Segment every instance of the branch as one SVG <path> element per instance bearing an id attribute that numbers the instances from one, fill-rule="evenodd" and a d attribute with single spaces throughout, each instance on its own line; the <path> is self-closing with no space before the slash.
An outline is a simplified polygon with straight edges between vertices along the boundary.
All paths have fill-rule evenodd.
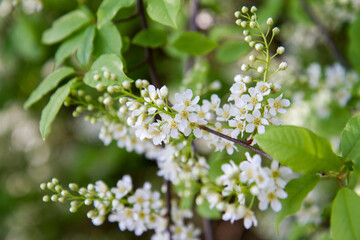
<path id="1" fill-rule="evenodd" d="M 145 58 L 148 64 L 149 72 L 153 85 L 157 88 L 161 88 L 162 84 L 160 83 L 158 75 L 156 71 L 154 62 L 153 57 L 153 50 L 149 48 L 145 47 Z M 143 2 L 142 0 L 137 0 L 137 3 L 138 11 L 140 15 L 140 20 L 142 29 L 147 29 L 148 27 L 145 14 Z"/>
<path id="2" fill-rule="evenodd" d="M 208 240 L 212 240 L 214 239 L 213 236 L 211 221 L 210 219 L 203 218 L 204 234 L 205 239 Z"/>
<path id="3" fill-rule="evenodd" d="M 198 29 L 196 25 L 196 17 L 198 13 L 199 9 L 199 0 L 193 0 L 191 1 L 190 2 L 190 13 L 191 11 L 190 20 L 188 26 L 188 30 L 193 31 L 198 31 Z M 185 73 L 186 73 L 191 70 L 194 65 L 195 62 L 194 57 L 189 57 L 186 62 L 185 69 Z"/>
<path id="4" fill-rule="evenodd" d="M 347 59 L 345 58 L 339 49 L 336 45 L 334 40 L 331 35 L 327 30 L 315 13 L 313 11 L 307 1 L 308 0 L 299 0 L 302 7 L 311 20 L 316 24 L 320 31 L 325 37 L 327 42 L 328 42 L 329 49 L 334 58 L 338 60 L 342 65 L 349 69 L 351 66 Z"/>
<path id="5" fill-rule="evenodd" d="M 218 132 L 214 130 L 202 125 L 203 126 L 200 126 L 201 129 L 213 134 L 217 136 L 225 139 L 236 144 L 240 145 L 257 153 L 269 159 L 270 160 L 274 160 L 271 156 L 261 150 L 254 147 L 250 145 L 246 142 L 241 140 L 235 139 L 224 134 Z"/>

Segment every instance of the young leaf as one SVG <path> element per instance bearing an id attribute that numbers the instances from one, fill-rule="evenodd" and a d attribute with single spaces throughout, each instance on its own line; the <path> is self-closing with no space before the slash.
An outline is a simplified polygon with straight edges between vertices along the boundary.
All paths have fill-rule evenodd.
<path id="1" fill-rule="evenodd" d="M 221 62 L 226 63 L 233 62 L 244 56 L 246 54 L 251 50 L 246 42 L 242 41 L 234 40 L 230 41 L 228 41 L 221 45 L 217 50 L 216 54 L 216 58 Z"/>
<path id="2" fill-rule="evenodd" d="M 97 12 L 98 28 L 100 28 L 104 26 L 104 25 L 112 20 L 116 14 L 121 8 L 125 8 L 131 6 L 134 2 L 134 0 L 104 0 L 99 7 Z"/>
<path id="3" fill-rule="evenodd" d="M 123 64 L 120 58 L 114 54 L 106 54 L 99 57 L 93 64 L 89 72 L 87 72 L 84 78 L 84 82 L 91 87 L 96 88 L 96 85 L 100 83 L 105 86 L 114 85 L 118 85 L 125 81 L 134 81 L 127 77 L 123 71 Z M 105 78 L 103 73 L 104 69 L 116 75 L 116 79 Z M 94 79 L 94 75 L 98 75 L 100 78 L 99 80 Z"/>
<path id="4" fill-rule="evenodd" d="M 38 87 L 32 92 L 30 96 L 26 101 L 23 108 L 27 109 L 32 105 L 42 98 L 43 96 L 52 90 L 58 85 L 60 81 L 74 73 L 74 69 L 73 69 L 69 67 L 64 67 L 57 70 L 52 73 L 42 81 Z"/>
<path id="5" fill-rule="evenodd" d="M 72 85 L 75 83 L 76 79 L 73 79 L 67 83 L 63 86 L 57 89 L 55 93 L 51 96 L 50 100 L 48 103 L 42 111 L 40 121 L 40 131 L 43 138 L 45 141 L 45 137 L 50 133 L 50 129 L 51 125 L 62 105 L 65 100 L 69 94 L 71 90 Z"/>
<path id="6" fill-rule="evenodd" d="M 78 9 L 68 13 L 65 15 L 56 20 L 53 24 L 51 28 L 45 31 L 42 37 L 42 42 L 46 44 L 53 44 L 62 40 L 69 36 L 76 31 L 82 27 L 90 23 L 91 19 L 91 18 L 87 12 L 82 9 Z"/>
<path id="7" fill-rule="evenodd" d="M 161 23 L 161 24 L 175 28 L 177 28 L 176 20 L 178 11 L 179 11 L 180 7 L 180 0 L 149 0 L 148 3 L 147 8 L 146 10 L 150 18 L 157 22 Z"/>
<path id="8" fill-rule="evenodd" d="M 121 54 L 121 49 L 123 44 L 121 38 L 120 33 L 116 27 L 112 22 L 108 22 L 98 29 L 97 32 L 95 39 L 95 45 L 94 54 L 96 55 L 100 55 L 110 53 L 116 54 L 118 56 L 122 55 Z"/>
<path id="9" fill-rule="evenodd" d="M 354 161 L 355 163 L 359 164 L 360 158 L 360 115 L 357 115 L 349 120 L 342 132 L 340 147 L 342 155 L 344 159 L 345 160 L 349 159 Z"/>
<path id="10" fill-rule="evenodd" d="M 210 210 L 209 203 L 206 199 L 205 202 L 201 205 L 197 205 L 196 208 L 197 213 L 201 216 L 208 219 L 221 219 L 221 214 L 215 207 L 211 209 Z"/>
<path id="11" fill-rule="evenodd" d="M 139 45 L 139 46 L 155 48 L 161 46 L 167 42 L 167 37 L 166 32 L 160 29 L 145 29 L 136 34 L 133 40 L 133 44 Z"/>
<path id="12" fill-rule="evenodd" d="M 84 39 L 86 35 L 87 29 L 85 28 L 77 33 L 73 36 L 68 39 L 62 43 L 58 49 L 55 54 L 55 66 L 57 66 L 61 64 L 64 60 L 76 52 L 79 48 L 82 42 L 84 42 Z"/>
<path id="13" fill-rule="evenodd" d="M 93 46 L 95 34 L 95 26 L 93 25 L 89 26 L 88 26 L 85 31 L 83 40 L 80 45 L 77 52 L 77 58 L 82 65 L 85 66 L 87 65 L 90 59 L 92 51 L 93 51 Z"/>
<path id="14" fill-rule="evenodd" d="M 275 222 L 275 228 L 278 233 L 279 225 L 285 217 L 295 214 L 296 212 L 300 210 L 303 201 L 310 191 L 314 189 L 317 184 L 319 180 L 319 175 L 305 175 L 301 177 L 292 180 L 286 185 L 285 190 L 289 196 L 287 198 L 281 199 L 282 209 L 277 214 Z"/>
<path id="15" fill-rule="evenodd" d="M 266 131 L 264 134 L 258 134 L 255 138 L 256 141 L 263 150 L 276 160 L 298 172 L 303 173 L 325 172 L 339 169 L 341 163 L 340 159 L 333 151 L 329 141 L 304 128 L 293 126 L 274 126 Z"/>
<path id="16" fill-rule="evenodd" d="M 175 48 L 176 48 L 180 51 L 193 55 L 200 55 L 205 54 L 211 51 L 217 47 L 218 45 L 217 43 L 208 38 L 202 34 L 197 32 L 187 32 L 182 34 L 175 40 L 173 44 Z"/>
<path id="17" fill-rule="evenodd" d="M 341 188 L 338 192 L 332 204 L 332 208 L 330 221 L 332 238 L 334 240 L 360 240 L 360 198 L 353 190 L 346 188 Z"/>

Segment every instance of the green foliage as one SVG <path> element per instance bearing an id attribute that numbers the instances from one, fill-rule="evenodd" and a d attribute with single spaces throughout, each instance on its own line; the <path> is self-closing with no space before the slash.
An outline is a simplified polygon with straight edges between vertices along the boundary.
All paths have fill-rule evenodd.
<path id="1" fill-rule="evenodd" d="M 285 0 L 273 0 L 271 1 L 264 1 L 264 3 L 262 7 L 262 11 L 259 11 L 258 16 L 259 22 L 261 25 L 265 24 L 267 19 L 270 17 L 271 17 L 276 21 L 279 17 L 282 12 L 282 9 L 284 5 Z"/>
<path id="2" fill-rule="evenodd" d="M 180 0 L 149 0 L 148 3 L 146 11 L 151 19 L 164 25 L 169 26 L 176 29 L 177 27 L 177 15 L 180 8 Z"/>
<path id="3" fill-rule="evenodd" d="M 87 27 L 84 33 L 84 37 L 82 42 L 80 44 L 76 56 L 77 54 L 77 58 L 79 61 L 83 66 L 87 65 L 90 59 L 92 51 L 93 51 L 93 46 L 95 34 L 95 26 L 93 25 Z"/>
<path id="4" fill-rule="evenodd" d="M 344 161 L 348 160 L 352 160 L 355 162 L 355 166 L 360 164 L 360 156 L 360 115 L 357 115 L 349 120 L 344 129 L 342 133 L 341 139 L 340 150 L 341 148 L 341 153 L 344 159 Z"/>
<path id="5" fill-rule="evenodd" d="M 84 42 L 86 37 L 87 29 L 85 28 L 74 35 L 62 43 L 55 53 L 55 66 L 57 66 L 61 64 L 65 59 L 69 57 L 76 52 L 79 48 L 82 42 Z"/>
<path id="6" fill-rule="evenodd" d="M 236 61 L 240 58 L 244 56 L 246 54 L 251 50 L 246 42 L 237 40 L 231 40 L 224 43 L 217 49 L 216 56 L 217 60 L 224 63 L 228 63 Z"/>
<path id="7" fill-rule="evenodd" d="M 64 67 L 57 70 L 52 73 L 42 81 L 38 87 L 32 92 L 30 96 L 24 104 L 24 108 L 27 109 L 32 105 L 42 98 L 43 96 L 52 90 L 65 78 L 73 74 L 74 73 L 74 69 L 69 67 Z"/>
<path id="8" fill-rule="evenodd" d="M 196 32 L 186 32 L 182 34 L 173 42 L 174 47 L 180 51 L 193 55 L 202 55 L 210 52 L 215 49 L 218 45 L 217 43 L 208 38 L 204 35 L 200 33 Z"/>
<path id="9" fill-rule="evenodd" d="M 167 37 L 166 32 L 160 29 L 144 29 L 136 34 L 132 42 L 137 45 L 145 47 L 155 48 L 159 47 L 163 45 L 167 42 Z"/>
<path id="10" fill-rule="evenodd" d="M 197 213 L 201 216 L 208 219 L 212 219 L 216 220 L 217 219 L 221 219 L 222 214 L 214 207 L 215 208 L 210 209 L 209 204 L 209 202 L 205 200 L 205 202 L 201 205 L 197 205 L 196 208 Z"/>
<path id="11" fill-rule="evenodd" d="M 292 180 L 287 184 L 285 188 L 285 192 L 287 192 L 288 196 L 287 198 L 281 200 L 282 205 L 282 209 L 277 214 L 275 222 L 275 228 L 278 233 L 278 228 L 280 223 L 282 222 L 285 217 L 295 214 L 296 212 L 300 210 L 303 201 L 310 191 L 314 189 L 320 179 L 318 175 L 304 175 L 304 176 Z"/>
<path id="12" fill-rule="evenodd" d="M 124 81 L 132 81 L 132 79 L 128 78 L 123 71 L 123 64 L 119 57 L 114 54 L 106 54 L 101 56 L 95 61 L 91 67 L 90 71 L 86 74 L 84 78 L 84 82 L 91 87 L 95 88 L 97 84 L 101 83 L 105 86 L 120 84 Z M 110 72 L 116 74 L 117 78 L 113 80 L 105 78 L 103 75 L 104 68 L 105 69 Z M 98 81 L 94 79 L 94 75 L 95 75 L 97 74 L 101 77 Z"/>
<path id="13" fill-rule="evenodd" d="M 107 23 L 113 19 L 118 11 L 122 8 L 125 8 L 131 6 L 134 2 L 134 0 L 120 0 L 122 1 L 116 0 L 103 0 L 97 12 L 97 23 L 99 28 L 101 28 Z"/>
<path id="14" fill-rule="evenodd" d="M 115 54 L 120 57 L 121 55 L 121 50 L 123 45 L 120 33 L 116 27 L 112 22 L 108 22 L 98 29 L 97 32 L 95 39 L 95 44 L 94 55 L 98 56 L 104 54 L 111 53 Z"/>
<path id="15" fill-rule="evenodd" d="M 298 172 L 303 173 L 309 173 L 333 171 L 338 170 L 341 163 L 340 159 L 333 151 L 329 141 L 302 127 L 288 126 L 277 126 L 269 129 L 263 134 L 258 134 L 255 139 L 261 148 L 276 160 Z"/>
<path id="16" fill-rule="evenodd" d="M 73 85 L 76 81 L 76 79 L 73 79 L 67 83 L 63 86 L 57 89 L 55 93 L 51 96 L 50 100 L 44 109 L 42 110 L 40 122 L 40 131 L 43 138 L 45 141 L 46 136 L 50 133 L 50 129 L 51 125 L 62 105 L 69 94 Z"/>
<path id="17" fill-rule="evenodd" d="M 83 8 L 82 9 L 78 9 L 68 13 L 55 21 L 51 27 L 51 28 L 45 31 L 42 37 L 42 42 L 46 44 L 53 44 L 58 42 L 64 39 L 87 24 L 89 24 L 92 19 L 88 12 Z"/>
<path id="18" fill-rule="evenodd" d="M 350 26 L 348 32 L 349 42 L 347 50 L 348 50 L 348 57 L 353 67 L 360 73 L 360 45 L 359 41 L 360 31 L 360 12 L 358 12 L 358 13 L 355 20 Z"/>
<path id="19" fill-rule="evenodd" d="M 360 240 L 360 198 L 353 190 L 346 188 L 341 188 L 338 192 L 332 204 L 331 223 L 331 232 L 333 240 Z"/>

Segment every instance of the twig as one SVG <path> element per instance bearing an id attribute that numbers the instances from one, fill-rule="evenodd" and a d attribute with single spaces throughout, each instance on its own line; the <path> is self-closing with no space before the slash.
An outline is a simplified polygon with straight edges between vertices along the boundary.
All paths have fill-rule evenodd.
<path id="1" fill-rule="evenodd" d="M 153 58 L 153 53 L 152 49 L 146 47 L 144 48 L 145 54 L 145 59 L 144 61 L 148 64 L 149 72 L 152 84 L 157 88 L 161 88 L 162 86 L 161 82 L 159 80 L 158 74 L 157 74 Z M 171 211 L 171 182 L 167 180 L 165 180 L 166 189 L 165 198 L 166 211 L 166 215 L 168 219 L 167 230 L 169 234 L 170 239 L 172 239 L 172 236 L 170 227 L 172 222 Z M 137 0 L 137 7 L 140 18 L 141 26 L 142 29 L 147 29 L 148 27 L 147 23 L 144 9 L 143 0 Z M 167 103 L 171 104 L 170 102 Z"/>
<path id="2" fill-rule="evenodd" d="M 254 147 L 250 145 L 246 142 L 241 140 L 235 139 L 224 134 L 218 132 L 214 130 L 202 125 L 200 128 L 208 132 L 225 139 L 234 143 L 240 145 L 257 153 L 269 159 L 269 160 L 273 160 L 273 158 L 269 155 L 261 150 Z"/>
<path id="3" fill-rule="evenodd" d="M 215 239 L 213 237 L 213 233 L 212 229 L 211 220 L 206 218 L 203 218 L 204 234 L 205 239 L 207 240 L 211 240 Z"/>
<path id="4" fill-rule="evenodd" d="M 116 24 L 123 23 L 131 20 L 136 18 L 139 14 L 139 12 L 137 11 L 135 12 L 131 15 L 127 17 L 126 18 L 113 20 L 113 23 Z"/>
<path id="5" fill-rule="evenodd" d="M 196 17 L 198 13 L 199 9 L 199 1 L 197 0 L 193 0 L 191 1 L 190 2 L 190 11 L 191 15 L 190 16 L 190 20 L 188 26 L 188 30 L 193 31 L 198 31 L 198 29 L 196 25 Z M 185 73 L 186 73 L 191 70 L 194 65 L 195 61 L 194 57 L 189 57 L 186 62 L 185 69 Z"/>
<path id="6" fill-rule="evenodd" d="M 146 63 L 147 65 L 147 60 L 145 59 L 135 65 L 128 68 L 126 72 L 128 73 L 133 71 L 145 65 Z"/>
<path id="7" fill-rule="evenodd" d="M 157 88 L 161 88 L 162 84 L 160 83 L 158 75 L 156 71 L 155 66 L 153 59 L 153 53 L 152 49 L 145 47 L 145 58 L 148 64 L 149 72 L 153 85 Z M 137 0 L 137 4 L 138 10 L 140 16 L 140 20 L 142 29 L 147 29 L 148 27 L 145 14 L 143 2 L 142 0 Z"/>
<path id="8" fill-rule="evenodd" d="M 329 49 L 334 58 L 338 60 L 343 66 L 349 69 L 351 66 L 347 59 L 345 58 L 339 49 L 336 45 L 334 40 L 331 35 L 327 30 L 315 13 L 313 11 L 307 1 L 308 0 L 299 0 L 302 7 L 311 20 L 316 24 L 320 31 L 324 36 L 325 37 L 327 42 L 328 42 Z"/>

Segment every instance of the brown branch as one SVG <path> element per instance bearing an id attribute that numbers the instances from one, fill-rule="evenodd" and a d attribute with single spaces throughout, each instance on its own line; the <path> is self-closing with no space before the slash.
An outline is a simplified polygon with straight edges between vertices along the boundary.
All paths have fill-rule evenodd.
<path id="1" fill-rule="evenodd" d="M 307 0 L 299 0 L 302 7 L 311 20 L 315 23 L 320 31 L 324 36 L 325 37 L 328 44 L 329 49 L 333 57 L 339 61 L 343 66 L 347 68 L 351 68 L 351 65 L 341 52 L 338 47 L 337 47 L 333 38 L 326 28 L 322 23 L 318 17 L 311 8 L 312 7 L 308 4 Z"/>
<path id="2" fill-rule="evenodd" d="M 145 53 L 145 58 L 148 64 L 149 72 L 153 85 L 157 88 L 161 88 L 162 86 L 162 84 L 160 83 L 158 75 L 156 71 L 154 62 L 153 57 L 153 50 L 150 48 L 145 47 L 144 49 Z M 137 0 L 137 3 L 138 11 L 140 15 L 140 20 L 142 29 L 147 29 L 148 27 L 147 20 L 146 22 L 146 17 L 144 9 L 143 1 L 141 0 Z"/>
<path id="3" fill-rule="evenodd" d="M 217 136 L 225 139 L 229 141 L 234 143 L 251 150 L 269 159 L 270 160 L 274 160 L 272 157 L 263 151 L 254 147 L 250 145 L 245 141 L 240 140 L 236 139 L 233 138 L 221 133 L 207 127 L 202 125 L 203 126 L 200 126 L 201 129 L 213 134 Z"/>
<path id="4" fill-rule="evenodd" d="M 190 13 L 191 11 L 190 20 L 188 26 L 188 30 L 193 31 L 198 31 L 198 29 L 196 25 L 196 17 L 198 13 L 199 9 L 199 1 L 197 0 L 194 0 L 190 1 Z M 195 61 L 194 57 L 189 57 L 186 62 L 185 67 L 185 73 L 186 73 L 191 70 L 195 63 Z"/>
<path id="5" fill-rule="evenodd" d="M 214 239 L 213 234 L 211 220 L 206 218 L 203 218 L 204 235 L 205 239 L 208 240 L 212 240 Z"/>

